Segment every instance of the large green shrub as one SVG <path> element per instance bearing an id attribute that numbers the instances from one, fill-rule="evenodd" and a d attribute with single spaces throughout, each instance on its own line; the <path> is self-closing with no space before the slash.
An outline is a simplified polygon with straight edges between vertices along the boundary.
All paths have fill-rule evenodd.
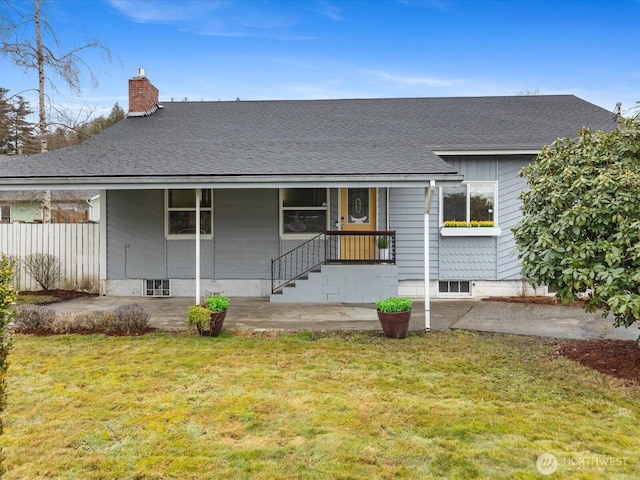
<path id="1" fill-rule="evenodd" d="M 602 307 L 605 316 L 612 313 L 616 326 L 629 326 L 640 321 L 640 127 L 639 119 L 628 119 L 611 132 L 583 130 L 576 139 L 560 139 L 542 150 L 533 163 L 522 170 L 521 175 L 526 178 L 529 188 L 521 194 L 523 219 L 513 231 L 524 274 L 535 286 L 544 285 L 555 291 L 560 302 L 567 303 L 582 295 L 586 295 L 585 309 L 590 313 Z"/>

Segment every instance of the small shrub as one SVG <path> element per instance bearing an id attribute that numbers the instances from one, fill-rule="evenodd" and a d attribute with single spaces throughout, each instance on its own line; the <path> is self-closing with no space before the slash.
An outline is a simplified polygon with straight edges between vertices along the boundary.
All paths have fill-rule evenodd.
<path id="1" fill-rule="evenodd" d="M 412 304 L 412 300 L 405 297 L 390 297 L 376 302 L 377 309 L 383 313 L 393 313 L 402 312 L 406 311 L 411 310 Z"/>
<path id="2" fill-rule="evenodd" d="M 17 329 L 22 331 L 39 330 L 51 330 L 57 313 L 51 308 L 35 305 L 22 305 L 17 308 L 17 313 L 14 321 Z"/>
<path id="3" fill-rule="evenodd" d="M 15 315 L 15 301 L 17 295 L 13 286 L 15 262 L 14 258 L 2 254 L 0 257 L 0 412 L 4 410 L 6 399 L 6 374 L 8 367 L 7 357 L 11 346 L 11 341 L 6 332 L 6 328 Z M 4 472 L 4 467 L 2 464 L 2 458 L 0 455 L 0 477 Z M 0 418 L 0 435 L 2 432 L 2 421 Z"/>
<path id="4" fill-rule="evenodd" d="M 196 326 L 205 327 L 209 325 L 211 321 L 211 311 L 209 308 L 198 305 L 192 305 L 188 307 L 187 317 L 187 321 L 188 325 L 192 326 Z"/>
<path id="5" fill-rule="evenodd" d="M 88 312 L 82 312 L 76 316 L 76 322 L 84 328 L 84 329 L 92 331 L 110 331 L 114 330 L 115 316 L 115 312 L 105 311 L 92 311 Z"/>
<path id="6" fill-rule="evenodd" d="M 113 326 L 114 330 L 127 332 L 128 333 L 143 333 L 148 326 L 150 316 L 140 305 L 133 303 L 135 304 L 129 304 L 118 307 L 113 313 Z"/>
<path id="7" fill-rule="evenodd" d="M 23 261 L 25 269 L 30 276 L 40 285 L 43 290 L 48 291 L 62 278 L 62 268 L 59 259 L 55 256 L 51 254 L 46 254 L 38 253 L 25 256 Z"/>
<path id="8" fill-rule="evenodd" d="M 94 332 L 108 332 L 114 330 L 114 312 L 94 311 L 73 314 L 71 313 L 60 314 L 55 317 L 51 325 L 51 331 L 56 334 L 64 334 Z"/>

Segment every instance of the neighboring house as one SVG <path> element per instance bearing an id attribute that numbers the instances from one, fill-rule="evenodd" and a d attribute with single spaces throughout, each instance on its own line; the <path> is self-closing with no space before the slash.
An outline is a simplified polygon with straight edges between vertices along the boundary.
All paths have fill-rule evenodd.
<path id="1" fill-rule="evenodd" d="M 432 296 L 480 296 L 517 293 L 521 276 L 511 230 L 521 217 L 517 196 L 526 185 L 517 173 L 546 145 L 561 137 L 574 137 L 582 127 L 609 130 L 617 127 L 612 113 L 571 95 L 458 98 L 423 98 L 290 101 L 182 102 L 158 104 L 158 92 L 142 73 L 129 81 L 129 117 L 80 145 L 1 164 L 0 189 L 84 188 L 101 190 L 101 293 L 109 295 L 160 295 L 189 296 L 218 291 L 234 296 L 271 296 L 272 301 L 296 301 L 368 303 L 390 294 L 425 295 L 425 276 Z M 314 270 L 290 287 L 279 286 L 307 269 Z M 390 238 L 389 253 L 375 245 L 379 237 Z"/>
<path id="2" fill-rule="evenodd" d="M 53 190 L 51 194 L 51 215 L 53 223 L 79 223 L 99 220 L 99 190 Z M 0 223 L 41 223 L 43 219 L 41 197 L 42 191 L 19 190 L 21 191 L 0 191 Z M 23 161 L 28 157 L 19 157 L 19 162 Z M 18 157 L 10 157 L 15 162 Z"/>

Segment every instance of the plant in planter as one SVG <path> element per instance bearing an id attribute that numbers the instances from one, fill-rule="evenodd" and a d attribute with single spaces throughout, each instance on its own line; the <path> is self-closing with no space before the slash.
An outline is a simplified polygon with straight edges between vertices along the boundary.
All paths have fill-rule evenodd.
<path id="1" fill-rule="evenodd" d="M 484 221 L 473 220 L 469 222 L 465 221 L 451 220 L 443 222 L 443 226 L 449 228 L 464 228 L 468 227 L 479 228 L 483 228 L 494 227 L 494 221 L 490 220 L 482 220 Z"/>
<path id="2" fill-rule="evenodd" d="M 379 236 L 377 239 L 377 246 L 379 250 L 379 256 L 380 260 L 388 260 L 389 258 L 389 237 L 387 236 Z"/>
<path id="3" fill-rule="evenodd" d="M 203 305 L 191 305 L 188 310 L 187 315 L 187 323 L 191 326 L 196 326 L 198 333 L 202 336 L 218 336 L 222 329 L 223 324 L 230 301 L 229 298 L 223 295 L 212 295 L 207 297 Z"/>
<path id="4" fill-rule="evenodd" d="M 408 331 L 411 314 L 412 300 L 405 297 L 390 297 L 376 302 L 377 314 L 385 336 L 398 339 L 405 338 Z"/>

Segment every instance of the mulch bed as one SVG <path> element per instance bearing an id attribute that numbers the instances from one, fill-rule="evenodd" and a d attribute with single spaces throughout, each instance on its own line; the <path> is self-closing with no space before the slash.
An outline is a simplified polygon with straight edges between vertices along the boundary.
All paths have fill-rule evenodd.
<path id="1" fill-rule="evenodd" d="M 507 296 L 503 297 L 490 297 L 481 299 L 484 301 L 494 301 L 512 303 L 539 304 L 560 306 L 561 304 L 552 296 Z M 566 306 L 583 307 L 585 302 L 578 300 L 565 305 Z"/>
<path id="2" fill-rule="evenodd" d="M 97 296 L 99 294 L 81 291 L 56 289 L 55 290 L 25 291 L 21 291 L 17 294 L 24 296 L 46 296 L 55 297 L 55 299 L 47 302 L 39 302 L 38 305 L 43 305 L 55 303 L 62 301 L 72 300 L 77 298 Z"/>
<path id="3" fill-rule="evenodd" d="M 635 341 L 625 340 L 614 340 L 598 339 L 600 340 L 573 341 L 561 344 L 557 348 L 556 352 L 560 355 L 580 363 L 599 372 L 619 378 L 632 381 L 640 384 L 640 349 Z"/>

